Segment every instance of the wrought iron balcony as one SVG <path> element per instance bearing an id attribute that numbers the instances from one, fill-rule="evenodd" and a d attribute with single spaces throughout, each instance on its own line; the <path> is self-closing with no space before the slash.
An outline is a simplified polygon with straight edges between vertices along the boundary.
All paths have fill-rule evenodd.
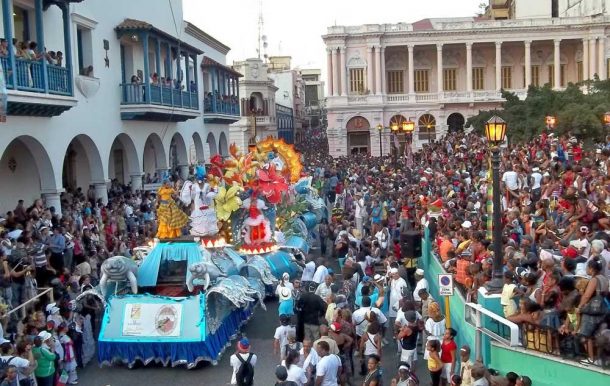
<path id="1" fill-rule="evenodd" d="M 200 116 L 198 93 L 197 91 L 188 91 L 172 87 L 153 84 L 125 83 L 121 85 L 121 117 L 125 120 L 150 120 L 154 121 L 159 120 L 183 121 Z M 146 88 L 150 86 L 150 98 L 146 97 Z"/>

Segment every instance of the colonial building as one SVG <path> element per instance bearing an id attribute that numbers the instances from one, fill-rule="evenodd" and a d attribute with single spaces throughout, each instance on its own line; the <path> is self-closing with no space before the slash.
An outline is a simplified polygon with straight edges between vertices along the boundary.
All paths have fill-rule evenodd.
<path id="1" fill-rule="evenodd" d="M 493 1 L 488 8 L 489 16 L 445 19 L 426 19 L 413 23 L 329 27 L 323 38 L 327 48 L 328 78 L 327 98 L 329 150 L 334 157 L 357 152 L 366 152 L 376 155 L 388 153 L 404 140 L 401 133 L 396 138 L 389 128 L 392 124 L 409 120 L 415 122 L 414 146 L 439 138 L 449 130 L 462 130 L 466 119 L 482 110 L 497 108 L 502 103 L 501 90 L 511 91 L 524 98 L 529 85 L 541 86 L 548 83 L 555 89 L 562 89 L 570 82 L 576 83 L 598 76 L 602 79 L 608 78 L 610 47 L 608 40 L 610 29 L 609 10 L 597 6 L 599 1 L 582 1 L 584 15 L 575 16 L 567 1 L 534 2 L 525 0 Z M 505 14 L 494 8 L 497 2 L 507 7 Z"/>
<path id="2" fill-rule="evenodd" d="M 192 24 L 183 21 L 182 1 L 134 0 L 120 2 L 120 13 L 103 0 L 72 1 L 68 0 L 1 0 L 2 30 L 7 41 L 36 41 L 38 57 L 31 60 L 18 55 L 17 45 L 8 44 L 8 54 L 0 58 L 8 95 L 8 118 L 0 126 L 0 212 L 13 209 L 20 198 L 29 203 L 42 196 L 48 205 L 60 210 L 60 195 L 67 190 L 94 188 L 98 198 L 107 201 L 107 187 L 111 180 L 130 185 L 133 190 L 141 189 L 144 181 L 171 171 L 186 176 L 190 164 L 206 161 L 216 150 L 227 151 L 228 122 L 206 133 L 204 118 L 211 114 L 210 124 L 235 121 L 239 115 L 234 102 L 236 78 L 240 75 L 223 66 L 228 48 Z M 203 99 L 206 93 L 221 96 L 220 100 Z"/>
<path id="3" fill-rule="evenodd" d="M 304 135 L 308 135 L 311 129 L 316 129 L 323 125 L 323 120 L 325 100 L 324 93 L 324 82 L 321 78 L 321 69 L 302 69 L 301 73 L 305 87 L 305 111 L 303 123 L 303 129 Z"/>
<path id="4" fill-rule="evenodd" d="M 230 125 L 230 143 L 234 143 L 241 148 L 246 148 L 259 140 L 270 136 L 277 137 L 277 131 L 275 94 L 278 89 L 268 75 L 268 64 L 260 59 L 252 58 L 242 61 L 234 62 L 232 68 L 243 76 L 238 83 L 238 95 L 240 96 L 241 116 L 238 121 Z"/>
<path id="5" fill-rule="evenodd" d="M 286 136 L 282 135 L 288 133 L 284 130 L 281 134 L 278 121 L 278 135 L 290 143 L 294 143 L 296 139 L 301 138 L 302 133 L 304 109 L 304 83 L 300 71 L 291 67 L 291 56 L 271 56 L 269 59 L 269 77 L 274 81 L 274 85 L 278 88 L 275 98 L 277 104 L 290 108 L 292 112 L 292 124 L 293 132 Z"/>

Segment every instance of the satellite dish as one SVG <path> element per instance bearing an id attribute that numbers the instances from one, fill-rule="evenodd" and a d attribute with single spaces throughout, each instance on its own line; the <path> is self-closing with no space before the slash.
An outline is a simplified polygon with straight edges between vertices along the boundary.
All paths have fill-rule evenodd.
<path id="1" fill-rule="evenodd" d="M 263 42 L 267 41 L 267 36 L 266 35 L 262 35 L 261 39 L 262 39 Z"/>
<path id="2" fill-rule="evenodd" d="M 264 42 L 263 45 L 264 48 L 267 48 L 268 47 L 268 43 L 266 42 Z"/>

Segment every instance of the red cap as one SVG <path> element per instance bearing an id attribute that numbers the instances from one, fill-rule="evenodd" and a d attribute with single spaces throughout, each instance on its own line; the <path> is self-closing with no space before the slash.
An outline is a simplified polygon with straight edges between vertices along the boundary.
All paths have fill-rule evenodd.
<path id="1" fill-rule="evenodd" d="M 565 257 L 571 258 L 575 258 L 578 257 L 578 251 L 572 246 L 570 246 L 561 250 L 561 254 Z"/>

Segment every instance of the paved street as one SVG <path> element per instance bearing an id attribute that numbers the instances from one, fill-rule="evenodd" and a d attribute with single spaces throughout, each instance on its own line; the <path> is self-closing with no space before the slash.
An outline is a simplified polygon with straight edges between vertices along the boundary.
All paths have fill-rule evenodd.
<path id="1" fill-rule="evenodd" d="M 208 364 L 200 365 L 197 369 L 189 370 L 182 368 L 166 368 L 155 366 L 149 366 L 144 368 L 128 369 L 124 367 L 106 367 L 100 368 L 95 364 L 91 364 L 85 369 L 79 369 L 80 384 L 84 386 L 148 386 L 175 385 L 219 386 L 227 384 L 230 378 L 229 356 L 236 349 L 233 341 L 232 346 L 228 349 L 217 366 L 212 366 Z M 253 351 L 258 355 L 258 363 L 255 370 L 255 384 L 262 386 L 271 386 L 275 384 L 274 370 L 279 361 L 272 353 L 272 337 L 275 328 L 278 324 L 277 317 L 277 300 L 266 302 L 268 309 L 267 313 L 258 307 L 255 315 L 245 327 L 244 332 L 251 342 Z M 384 353 L 384 384 L 389 385 L 396 368 L 396 358 L 388 348 Z M 417 374 L 419 375 L 423 385 L 427 384 L 428 374 L 424 360 L 419 360 Z M 354 382 L 354 386 L 362 384 L 362 378 L 357 377 Z"/>

